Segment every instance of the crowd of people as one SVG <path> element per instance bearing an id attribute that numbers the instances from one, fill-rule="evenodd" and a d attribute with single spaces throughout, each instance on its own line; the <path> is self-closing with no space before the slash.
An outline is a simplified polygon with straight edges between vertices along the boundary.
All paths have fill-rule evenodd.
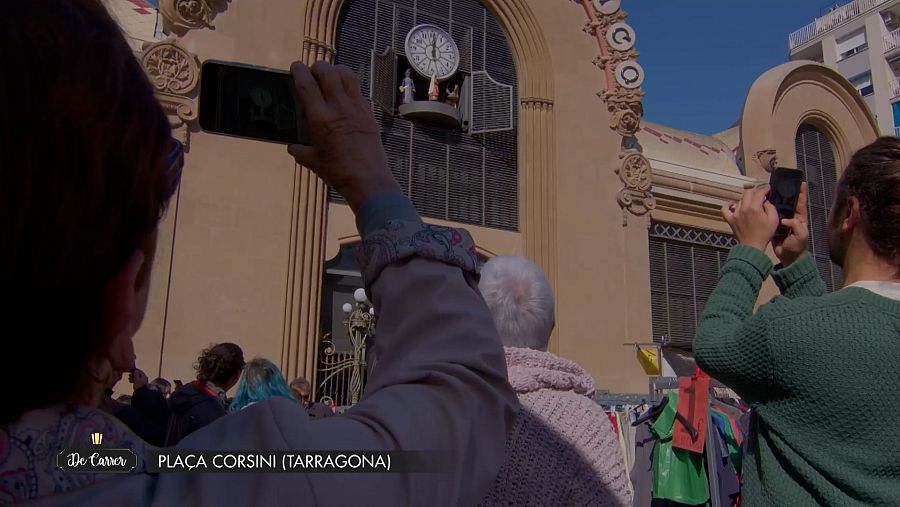
<path id="1" fill-rule="evenodd" d="M 146 309 L 159 221 L 180 181 L 184 152 L 131 49 L 99 0 L 35 0 L 8 3 L 0 20 L 0 59 L 8 73 L 0 82 L 0 305 L 0 327 L 7 362 L 0 371 L 3 384 L 21 386 L 0 407 L 0 504 L 29 500 L 41 505 L 632 505 L 633 497 L 613 423 L 593 400 L 594 382 L 581 366 L 546 351 L 555 323 L 555 298 L 540 268 L 525 258 L 497 257 L 479 269 L 472 238 L 465 231 L 425 224 L 389 171 L 377 126 L 351 69 L 322 62 L 290 68 L 315 145 L 291 145 L 287 151 L 341 194 L 354 212 L 363 242 L 361 270 L 369 297 L 379 309 L 377 357 L 360 403 L 340 414 L 312 400 L 313 390 L 304 378 L 289 383 L 273 362 L 259 357 L 246 363 L 240 346 L 221 342 L 200 353 L 192 382 L 153 380 L 136 367 L 132 340 Z M 782 220 L 767 199 L 767 185 L 751 189 L 721 211 L 737 242 L 698 325 L 694 348 L 699 367 L 731 388 L 753 409 L 742 478 L 745 505 L 892 505 L 900 498 L 900 452 L 894 438 L 900 427 L 891 409 L 900 402 L 895 362 L 900 348 L 900 138 L 882 138 L 858 151 L 841 174 L 827 231 L 831 254 L 844 273 L 844 288 L 827 295 L 808 250 L 809 235 L 805 184 L 794 218 Z M 129 474 L 70 473 L 55 466 L 59 451 L 83 446 L 93 432 L 104 433 L 103 447 L 132 450 L 141 457 L 151 448 L 289 450 L 293 449 L 450 450 L 448 467 L 439 474 L 151 474 L 142 460 Z M 783 294 L 753 312 L 761 285 L 771 275 Z M 129 399 L 113 399 L 111 388 L 127 373 L 134 389 Z M 766 252 L 771 249 L 782 264 L 774 267 Z"/>
<path id="2" fill-rule="evenodd" d="M 274 397 L 280 397 L 296 402 L 306 409 L 311 420 L 335 415 L 337 407 L 311 401 L 309 380 L 299 377 L 288 383 L 277 365 L 265 358 L 255 358 L 248 363 L 244 362 L 242 349 L 234 343 L 220 343 L 203 350 L 196 363 L 196 379 L 186 384 L 176 381 L 180 386 L 173 392 L 171 383 L 161 377 L 149 382 L 143 370 L 135 368 L 129 373 L 129 381 L 133 386 L 133 395 L 124 394 L 113 400 L 113 387 L 123 376 L 121 372 L 114 372 L 99 406 L 104 411 L 116 417 L 144 441 L 158 447 L 173 446 L 190 434 L 226 415 Z M 227 392 L 235 386 L 236 391 L 234 398 L 228 397 Z"/>

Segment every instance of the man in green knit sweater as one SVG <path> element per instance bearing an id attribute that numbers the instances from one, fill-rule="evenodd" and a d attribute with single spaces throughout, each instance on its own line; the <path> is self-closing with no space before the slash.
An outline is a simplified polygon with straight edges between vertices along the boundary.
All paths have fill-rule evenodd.
<path id="1" fill-rule="evenodd" d="M 787 237 L 772 239 L 779 223 L 777 211 L 766 199 L 768 187 L 747 190 L 740 202 L 723 208 L 723 215 L 739 242 L 722 268 L 721 278 L 702 315 L 694 342 L 695 357 L 701 368 L 739 393 L 754 408 L 748 455 L 744 465 L 744 500 L 746 505 L 900 505 L 900 415 L 900 332 L 900 138 L 881 138 L 855 154 L 839 181 L 827 233 L 833 261 L 844 269 L 844 288 L 828 295 L 806 248 L 808 237 L 805 183 L 794 219 L 780 221 L 791 230 Z M 771 273 L 782 294 L 752 314 L 760 287 Z M 774 267 L 764 252 L 771 241 L 781 265 Z"/>

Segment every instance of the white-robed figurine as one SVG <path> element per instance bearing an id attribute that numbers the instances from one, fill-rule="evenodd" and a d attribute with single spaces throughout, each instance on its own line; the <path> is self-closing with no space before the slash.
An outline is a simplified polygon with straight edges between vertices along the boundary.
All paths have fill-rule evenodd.
<path id="1" fill-rule="evenodd" d="M 411 76 L 411 69 L 407 69 L 405 72 L 405 76 L 399 89 L 402 94 L 401 104 L 408 104 L 415 101 L 415 97 L 414 95 L 416 91 L 414 82 Z"/>
<path id="2" fill-rule="evenodd" d="M 438 101 L 440 93 L 439 89 L 438 82 L 436 75 L 433 75 L 429 86 L 429 91 L 428 96 L 430 101 Z"/>

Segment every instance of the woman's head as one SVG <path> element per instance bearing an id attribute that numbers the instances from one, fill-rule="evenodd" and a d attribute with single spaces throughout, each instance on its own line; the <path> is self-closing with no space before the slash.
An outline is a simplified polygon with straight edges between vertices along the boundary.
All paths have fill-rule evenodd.
<path id="1" fill-rule="evenodd" d="M 235 398 L 230 407 L 231 411 L 237 411 L 253 403 L 266 400 L 275 397 L 283 397 L 294 401 L 298 401 L 283 375 L 277 366 L 269 360 L 261 358 L 255 358 L 246 365 L 239 382 Z"/>
<path id="2" fill-rule="evenodd" d="M 226 391 L 233 387 L 238 380 L 245 365 L 242 349 L 238 345 L 231 343 L 223 343 L 214 345 L 207 349 L 203 350 L 195 365 L 195 369 L 197 373 L 197 379 L 203 382 L 209 382 Z"/>
<path id="3" fill-rule="evenodd" d="M 33 0 L 4 4 L 0 24 L 0 59 L 4 67 L 4 78 L 0 80 L 0 224 L 4 246 L 0 250 L 0 334 L 8 361 L 0 371 L 6 385 L 29 377 L 28 390 L 0 407 L 0 424 L 14 420 L 26 410 L 75 399 L 100 382 L 108 369 L 128 370 L 133 364 L 132 336 L 143 317 L 158 221 L 175 188 L 165 165 L 170 141 L 170 126 L 141 67 L 115 23 L 99 0 Z"/>

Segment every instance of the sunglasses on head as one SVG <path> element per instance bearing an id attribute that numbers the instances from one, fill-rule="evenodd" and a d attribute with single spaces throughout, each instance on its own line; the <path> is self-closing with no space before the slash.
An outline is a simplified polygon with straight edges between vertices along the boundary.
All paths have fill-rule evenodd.
<path id="1" fill-rule="evenodd" d="M 166 161 L 166 198 L 172 197 L 180 181 L 184 164 L 184 147 L 182 143 L 175 138 L 170 139 L 169 152 Z"/>

